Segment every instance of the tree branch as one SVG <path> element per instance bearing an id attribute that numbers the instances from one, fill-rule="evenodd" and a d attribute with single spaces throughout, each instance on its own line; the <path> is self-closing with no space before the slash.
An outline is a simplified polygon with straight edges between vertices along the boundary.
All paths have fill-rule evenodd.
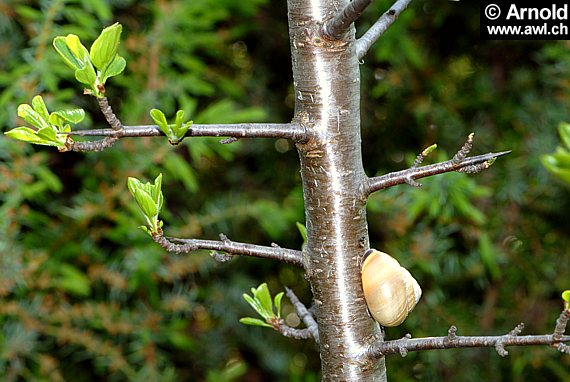
<path id="1" fill-rule="evenodd" d="M 311 336 L 315 341 L 318 345 L 319 341 L 318 326 L 312 314 L 298 298 L 293 291 L 289 287 L 285 287 L 286 294 L 293 305 L 297 314 L 305 325 Z"/>
<path id="2" fill-rule="evenodd" d="M 301 141 L 305 140 L 306 135 L 304 127 L 297 123 L 241 123 L 239 124 L 193 124 L 187 133 L 186 137 L 210 136 L 215 137 L 254 138 L 278 138 L 291 139 L 295 141 Z M 162 136 L 166 135 L 155 125 L 144 125 L 140 126 L 124 126 L 121 132 L 118 136 L 116 130 L 108 129 L 80 130 L 65 134 L 80 136 L 107 136 L 123 138 L 124 137 L 141 137 Z"/>
<path id="3" fill-rule="evenodd" d="M 388 11 L 383 14 L 368 30 L 365 34 L 356 41 L 356 50 L 358 59 L 361 60 L 371 47 L 393 23 L 399 15 L 409 4 L 412 0 L 397 0 Z"/>
<path id="4" fill-rule="evenodd" d="M 570 348 L 563 343 L 570 342 L 570 336 L 563 335 L 570 313 L 569 311 L 564 310 L 557 321 L 557 326 L 553 335 L 536 335 L 518 336 L 525 325 L 520 324 L 507 334 L 500 336 L 456 336 L 457 328 L 451 325 L 447 336 L 412 339 L 410 334 L 401 339 L 383 342 L 384 341 L 378 341 L 370 345 L 364 352 L 364 357 L 375 358 L 379 358 L 386 355 L 398 353 L 405 357 L 409 351 L 417 351 L 441 349 L 482 347 L 494 347 L 498 354 L 503 357 L 508 356 L 505 346 L 549 345 L 564 353 L 570 354 Z M 558 324 L 564 320 L 564 324 Z"/>
<path id="5" fill-rule="evenodd" d="M 228 255 L 222 255 L 214 252 L 213 256 L 216 261 L 227 261 L 233 256 L 248 256 L 276 260 L 298 266 L 302 268 L 304 267 L 302 252 L 295 250 L 282 248 L 276 245 L 270 247 L 230 241 L 225 235 L 220 234 L 220 241 L 193 239 L 167 238 L 160 233 L 153 235 L 153 240 L 163 247 L 166 251 L 178 254 L 187 253 L 201 249 L 224 252 Z"/>
<path id="6" fill-rule="evenodd" d="M 67 150 L 79 152 L 96 151 L 101 151 L 112 146 L 122 135 L 123 125 L 113 111 L 106 97 L 98 98 L 97 99 L 100 109 L 110 126 L 112 127 L 111 134 L 107 134 L 105 138 L 99 140 L 88 142 L 72 142 L 67 146 Z M 72 133 L 64 133 L 68 135 L 72 135 Z"/>
<path id="7" fill-rule="evenodd" d="M 270 323 L 274 329 L 279 332 L 286 337 L 297 339 L 307 339 L 312 338 L 312 334 L 309 328 L 299 329 L 291 327 L 285 324 L 285 321 L 281 318 Z"/>
<path id="8" fill-rule="evenodd" d="M 333 40 L 340 39 L 352 23 L 358 19 L 366 8 L 373 0 L 353 0 L 346 5 L 343 10 L 339 12 L 336 16 L 324 24 L 323 29 L 323 35 L 328 38 Z"/>
<path id="9" fill-rule="evenodd" d="M 421 187 L 421 184 L 415 181 L 415 179 L 431 176 L 443 173 L 455 171 L 467 173 L 477 173 L 490 167 L 497 157 L 510 153 L 510 150 L 496 153 L 489 153 L 472 157 L 466 157 L 472 148 L 474 135 L 472 132 L 463 146 L 454 156 L 451 160 L 430 165 L 419 167 L 427 155 L 435 149 L 436 145 L 432 145 L 419 154 L 412 166 L 405 170 L 399 171 L 376 177 L 369 178 L 368 194 L 387 188 L 404 183 L 408 184 L 415 187 Z"/>

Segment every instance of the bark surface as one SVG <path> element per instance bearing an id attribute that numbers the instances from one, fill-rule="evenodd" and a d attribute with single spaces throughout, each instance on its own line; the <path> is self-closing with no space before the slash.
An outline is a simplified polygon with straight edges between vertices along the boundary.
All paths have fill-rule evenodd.
<path id="1" fill-rule="evenodd" d="M 295 122 L 304 125 L 309 139 L 297 145 L 301 166 L 308 238 L 304 261 L 307 277 L 312 288 L 319 331 L 323 381 L 385 381 L 384 359 L 371 361 L 361 356 L 363 346 L 382 337 L 381 330 L 368 314 L 360 280 L 360 261 L 369 244 L 366 216 L 366 204 L 368 181 L 362 166 L 360 127 L 360 84 L 358 62 L 355 47 L 355 32 L 353 27 L 340 40 L 332 41 L 323 37 L 322 25 L 346 5 L 349 1 L 288 0 L 288 13 L 295 97 Z"/>

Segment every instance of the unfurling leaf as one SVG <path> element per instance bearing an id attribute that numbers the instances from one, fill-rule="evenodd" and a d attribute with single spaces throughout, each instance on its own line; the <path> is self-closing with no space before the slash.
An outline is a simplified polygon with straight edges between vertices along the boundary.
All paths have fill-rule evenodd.
<path id="1" fill-rule="evenodd" d="M 149 182 L 143 183 L 139 180 L 130 176 L 127 182 L 128 188 L 145 217 L 147 224 L 146 228 L 138 227 L 150 234 L 159 232 L 163 224 L 162 220 L 158 220 L 158 216 L 162 207 L 163 201 L 163 197 L 161 189 L 162 181 L 162 174 L 159 174 L 154 181 L 154 185 Z"/>
<path id="2" fill-rule="evenodd" d="M 68 46 L 67 44 L 67 40 L 65 36 L 59 36 L 54 38 L 53 45 L 56 50 L 60 55 L 63 59 L 65 63 L 73 69 L 76 70 L 82 69 L 85 65 L 79 58 L 75 56 Z"/>
<path id="3" fill-rule="evenodd" d="M 18 116 L 22 118 L 27 122 L 39 129 L 44 128 L 50 126 L 47 120 L 46 120 L 28 104 L 20 104 L 17 109 L 18 113 Z"/>
<path id="4" fill-rule="evenodd" d="M 274 322 L 280 319 L 280 315 L 281 301 L 284 294 L 283 292 L 278 293 L 274 298 L 273 301 L 266 283 L 264 283 L 255 288 L 251 288 L 252 295 L 244 294 L 242 296 L 246 301 L 263 319 L 263 320 L 251 318 L 244 318 L 239 321 L 242 323 L 252 325 L 269 327 L 274 328 L 269 322 Z"/>
<path id="5" fill-rule="evenodd" d="M 75 71 L 75 77 L 78 82 L 85 84 L 89 86 L 94 90 L 96 90 L 95 84 L 96 84 L 97 77 L 92 65 L 89 63 L 83 68 Z"/>
<path id="6" fill-rule="evenodd" d="M 82 122 L 85 117 L 85 111 L 82 109 L 68 109 L 70 110 L 54 111 L 50 116 L 50 123 L 55 124 L 57 123 L 52 122 L 52 117 L 57 116 L 68 122 L 76 124 Z"/>
<path id="7" fill-rule="evenodd" d="M 239 322 L 246 325 L 258 326 L 272 328 L 272 326 L 261 320 L 256 318 L 254 318 L 250 317 L 240 318 Z"/>
<path id="8" fill-rule="evenodd" d="M 114 59 L 106 68 L 106 69 L 102 71 L 101 78 L 101 83 L 105 83 L 108 78 L 121 74 L 124 70 L 126 66 L 126 62 L 124 58 L 118 55 L 116 55 Z"/>
<path id="9" fill-rule="evenodd" d="M 121 24 L 116 23 L 104 29 L 91 47 L 89 55 L 91 61 L 96 68 L 102 72 L 106 70 L 109 65 L 113 62 L 117 53 L 120 41 L 120 37 L 122 30 Z"/>
<path id="10" fill-rule="evenodd" d="M 143 190 L 139 188 L 135 190 L 134 196 L 137 203 L 145 215 L 149 220 L 154 217 L 158 214 L 158 210 L 156 205 L 152 198 L 148 193 Z"/>
<path id="11" fill-rule="evenodd" d="M 150 112 L 150 115 L 153 120 L 159 127 L 162 132 L 166 135 L 170 137 L 172 132 L 168 125 L 166 118 L 164 114 L 161 110 L 153 108 Z"/>

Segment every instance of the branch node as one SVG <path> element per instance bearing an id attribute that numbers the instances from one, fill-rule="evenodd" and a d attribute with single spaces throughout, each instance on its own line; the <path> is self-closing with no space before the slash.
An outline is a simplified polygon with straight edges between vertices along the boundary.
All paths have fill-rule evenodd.
<path id="1" fill-rule="evenodd" d="M 420 188 L 424 185 L 416 181 L 410 176 L 409 176 L 404 179 L 404 182 L 413 187 Z"/>
<path id="2" fill-rule="evenodd" d="M 234 256 L 223 252 L 214 251 L 210 251 L 210 256 L 217 262 L 224 263 L 229 261 L 233 259 Z"/>
<path id="3" fill-rule="evenodd" d="M 508 355 L 508 351 L 505 349 L 504 344 L 502 340 L 500 340 L 495 343 L 495 349 L 497 352 L 501 357 L 505 357 Z"/>
<path id="4" fill-rule="evenodd" d="M 414 169 L 418 167 L 429 154 L 437 148 L 437 144 L 433 144 L 422 151 L 416 158 L 414 162 L 410 168 Z"/>
<path id="5" fill-rule="evenodd" d="M 457 164 L 458 164 L 468 155 L 471 150 L 473 146 L 473 143 L 474 133 L 470 133 L 466 141 L 462 147 L 455 155 L 452 159 L 452 163 Z"/>
<path id="6" fill-rule="evenodd" d="M 455 325 L 451 325 L 449 329 L 448 328 L 448 333 L 447 338 L 449 341 L 453 341 L 457 339 L 457 328 Z"/>
<path id="7" fill-rule="evenodd" d="M 523 330 L 525 326 L 526 325 L 522 322 L 515 327 L 515 328 L 510 331 L 508 335 L 511 336 L 517 336 L 522 333 Z"/>

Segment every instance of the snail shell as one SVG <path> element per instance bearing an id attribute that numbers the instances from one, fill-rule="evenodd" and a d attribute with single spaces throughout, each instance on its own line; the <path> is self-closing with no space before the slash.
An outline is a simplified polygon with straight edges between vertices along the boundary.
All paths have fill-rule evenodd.
<path id="1" fill-rule="evenodd" d="M 362 283 L 365 297 L 369 310 L 374 319 L 383 326 L 388 327 L 398 326 L 405 320 L 409 313 L 415 306 L 421 297 L 422 291 L 418 283 L 412 276 L 409 271 L 401 266 L 398 261 L 387 254 L 374 249 L 370 249 L 364 254 L 361 271 Z"/>

